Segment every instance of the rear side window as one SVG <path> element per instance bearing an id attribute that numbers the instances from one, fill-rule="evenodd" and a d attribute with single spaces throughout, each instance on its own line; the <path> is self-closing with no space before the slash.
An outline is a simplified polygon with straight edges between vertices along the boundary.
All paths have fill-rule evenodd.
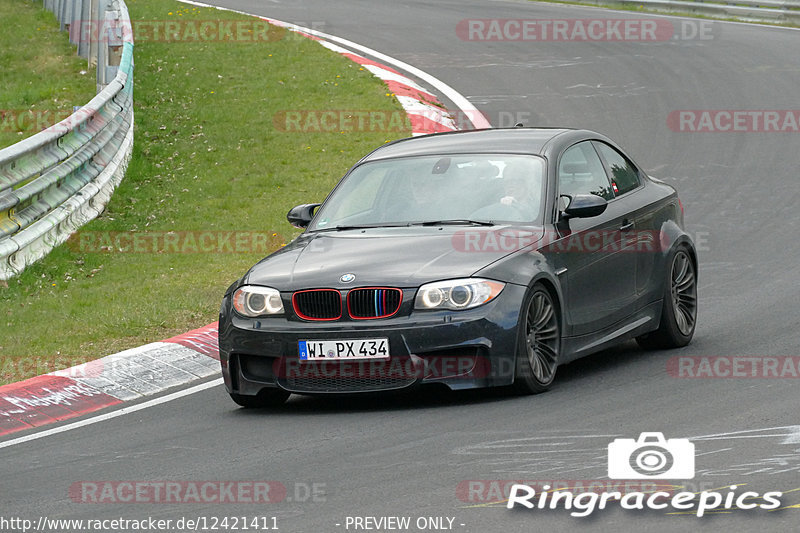
<path id="1" fill-rule="evenodd" d="M 626 158 L 616 150 L 607 144 L 600 142 L 596 142 L 595 144 L 599 152 L 606 162 L 611 173 L 609 177 L 617 195 L 622 195 L 638 187 L 640 182 L 638 169 Z"/>

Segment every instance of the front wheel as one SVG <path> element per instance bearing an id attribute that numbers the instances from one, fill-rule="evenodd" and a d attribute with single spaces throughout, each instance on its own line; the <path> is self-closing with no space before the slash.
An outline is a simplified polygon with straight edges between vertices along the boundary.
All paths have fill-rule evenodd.
<path id="1" fill-rule="evenodd" d="M 252 408 L 275 407 L 284 404 L 289 397 L 290 393 L 281 389 L 266 388 L 261 390 L 257 395 L 253 396 L 230 393 L 231 399 L 237 404 L 246 408 Z"/>
<path id="2" fill-rule="evenodd" d="M 696 269 L 687 249 L 682 247 L 678 249 L 669 264 L 663 301 L 661 321 L 658 329 L 635 339 L 640 346 L 647 349 L 665 349 L 681 347 L 687 345 L 693 337 L 697 316 L 697 282 Z"/>
<path id="3" fill-rule="evenodd" d="M 518 346 L 516 355 L 514 388 L 516 392 L 527 394 L 541 393 L 548 390 L 554 379 L 559 358 L 561 334 L 557 308 L 550 293 L 542 285 L 535 285 L 526 298 L 518 327 Z"/>

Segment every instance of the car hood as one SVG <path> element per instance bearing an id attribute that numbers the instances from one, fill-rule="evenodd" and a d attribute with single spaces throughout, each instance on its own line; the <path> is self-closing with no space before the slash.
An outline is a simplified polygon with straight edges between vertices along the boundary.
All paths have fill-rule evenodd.
<path id="1" fill-rule="evenodd" d="M 372 286 L 414 287 L 430 281 L 469 276 L 506 256 L 529 246 L 540 240 L 544 233 L 541 227 L 526 226 L 522 228 L 506 226 L 484 227 L 435 227 L 389 228 L 305 233 L 284 248 L 264 259 L 252 268 L 243 279 L 243 283 L 273 287 L 284 292 L 310 288 L 342 288 Z M 339 279 L 345 274 L 354 274 L 355 280 L 345 283 Z"/>

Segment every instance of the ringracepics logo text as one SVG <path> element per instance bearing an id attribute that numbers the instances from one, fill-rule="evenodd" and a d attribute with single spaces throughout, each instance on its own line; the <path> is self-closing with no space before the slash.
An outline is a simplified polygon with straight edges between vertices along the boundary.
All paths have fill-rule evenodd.
<path id="1" fill-rule="evenodd" d="M 765 510 L 776 510 L 781 504 L 780 499 L 782 492 L 767 492 L 762 495 L 752 491 L 739 492 L 736 485 L 729 486 L 726 493 L 715 491 L 703 491 L 698 494 L 691 492 L 678 492 L 673 494 L 664 491 L 648 492 L 630 492 L 623 494 L 617 491 L 600 493 L 592 492 L 585 492 L 575 495 L 571 492 L 561 490 L 551 491 L 549 486 L 545 485 L 539 493 L 531 486 L 516 483 L 511 489 L 506 508 L 511 509 L 519 506 L 529 509 L 556 509 L 562 506 L 566 510 L 571 510 L 570 516 L 585 517 L 591 515 L 594 511 L 606 509 L 610 501 L 618 501 L 621 508 L 631 510 L 663 510 L 669 508 L 681 511 L 694 511 L 698 517 L 702 517 L 708 511 L 737 509 L 744 510 L 760 509 Z"/>
<path id="2" fill-rule="evenodd" d="M 528 509 L 555 509 L 562 507 L 575 517 L 585 517 L 600 509 L 606 509 L 610 502 L 618 502 L 621 508 L 629 510 L 664 510 L 669 508 L 682 512 L 692 511 L 700 518 L 710 511 L 731 510 L 773 510 L 780 507 L 782 492 L 773 491 L 762 494 L 752 491 L 739 491 L 738 485 L 731 485 L 723 489 L 705 490 L 699 492 L 655 490 L 587 492 L 576 493 L 547 485 L 537 487 L 521 483 L 511 485 L 506 508 L 512 509 L 518 506 Z M 687 439 L 666 439 L 661 432 L 641 433 L 638 439 L 616 439 L 608 445 L 608 474 L 610 479 L 692 479 L 695 473 L 695 446 Z"/>

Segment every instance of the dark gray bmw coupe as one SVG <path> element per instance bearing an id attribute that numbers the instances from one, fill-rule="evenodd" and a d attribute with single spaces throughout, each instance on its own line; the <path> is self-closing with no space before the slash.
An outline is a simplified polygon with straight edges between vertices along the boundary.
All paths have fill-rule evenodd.
<path id="1" fill-rule="evenodd" d="M 247 407 L 282 403 L 291 394 L 327 394 L 383 391 L 438 383 L 456 389 L 505 385 L 525 394 L 549 389 L 558 366 L 634 337 L 645 349 L 686 346 L 694 334 L 697 312 L 697 262 L 694 244 L 683 226 L 683 208 L 673 187 L 647 176 L 618 146 L 602 135 L 586 130 L 513 128 L 447 133 L 411 138 L 384 145 L 355 164 L 322 204 L 298 205 L 287 214 L 289 222 L 306 230 L 287 246 L 260 261 L 226 291 L 220 311 L 219 340 L 222 375 L 233 401 Z"/>

